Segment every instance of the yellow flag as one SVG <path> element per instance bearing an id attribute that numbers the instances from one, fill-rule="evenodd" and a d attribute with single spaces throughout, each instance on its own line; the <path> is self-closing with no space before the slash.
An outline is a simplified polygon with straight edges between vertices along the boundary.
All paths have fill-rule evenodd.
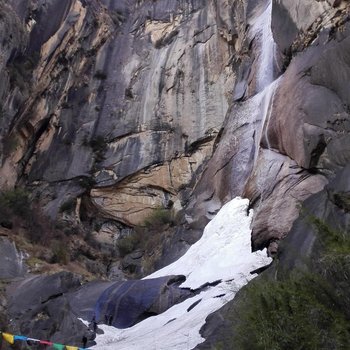
<path id="1" fill-rule="evenodd" d="M 79 348 L 74 346 L 67 346 L 66 344 L 66 349 L 69 350 L 79 350 Z"/>
<path id="2" fill-rule="evenodd" d="M 7 333 L 2 333 L 2 335 L 3 339 L 9 343 L 10 344 L 14 344 L 14 335 Z"/>

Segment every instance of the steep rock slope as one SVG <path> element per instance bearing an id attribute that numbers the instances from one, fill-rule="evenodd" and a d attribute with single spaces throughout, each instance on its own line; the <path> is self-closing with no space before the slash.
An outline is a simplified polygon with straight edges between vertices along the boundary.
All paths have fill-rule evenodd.
<path id="1" fill-rule="evenodd" d="M 230 103 L 236 75 L 232 63 L 236 51 L 242 50 L 244 36 L 245 10 L 243 4 L 227 1 L 213 2 L 130 1 L 126 2 L 72 1 L 52 2 L 16 1 L 3 5 L 17 14 L 13 23 L 20 39 L 11 39 L 12 46 L 4 48 L 3 82 L 2 107 L 3 112 L 1 185 L 3 189 L 26 185 L 35 198 L 42 215 L 61 225 L 78 227 L 80 231 L 94 231 L 94 238 L 113 247 L 115 239 L 129 234 L 135 226 L 143 226 L 147 219 L 164 209 L 173 218 L 180 212 L 178 221 L 187 225 L 183 211 L 193 186 L 213 152 L 215 141 L 222 127 Z M 189 246 L 180 238 L 180 251 Z M 184 231 L 189 232 L 187 241 L 192 241 L 190 230 Z M 201 230 L 205 222 L 198 225 Z"/>

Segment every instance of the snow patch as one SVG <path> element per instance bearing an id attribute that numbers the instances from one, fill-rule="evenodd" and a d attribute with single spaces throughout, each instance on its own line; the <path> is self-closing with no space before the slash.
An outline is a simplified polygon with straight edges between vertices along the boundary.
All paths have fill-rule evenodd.
<path id="1" fill-rule="evenodd" d="M 100 327 L 105 333 L 96 337 L 97 345 L 92 349 L 105 350 L 144 350 L 180 350 L 191 349 L 204 341 L 199 332 L 200 328 L 204 325 L 206 317 L 234 298 L 237 291 L 255 277 L 251 272 L 270 263 L 271 259 L 267 257 L 266 250 L 252 253 L 251 248 L 251 231 L 252 211 L 248 212 L 249 200 L 237 197 L 224 205 L 212 221 L 206 226 L 202 238 L 189 249 L 186 254 L 172 264 L 152 274 L 145 278 L 153 278 L 170 275 L 186 275 L 186 280 L 180 287 L 196 289 L 205 284 L 221 280 L 216 286 L 208 287 L 199 294 L 172 307 L 160 315 L 151 317 L 127 329 L 118 329 L 104 325 Z"/>

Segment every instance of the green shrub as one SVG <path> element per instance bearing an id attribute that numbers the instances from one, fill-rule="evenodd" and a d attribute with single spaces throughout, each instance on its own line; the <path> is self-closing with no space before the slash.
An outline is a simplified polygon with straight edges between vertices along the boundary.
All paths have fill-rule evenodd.
<path id="1" fill-rule="evenodd" d="M 242 318 L 236 330 L 235 341 L 235 348 L 244 350 L 253 349 L 261 350 L 270 349 L 276 350 L 295 349 L 324 350 L 350 348 L 350 334 L 349 321 L 341 305 L 335 305 L 334 301 L 336 297 L 333 286 L 316 274 L 295 273 L 282 281 L 261 281 L 247 289 L 241 312 L 239 313 Z"/>
<path id="2" fill-rule="evenodd" d="M 284 275 L 277 280 L 262 277 L 252 282 L 243 292 L 243 298 L 238 306 L 238 312 L 240 319 L 237 323 L 231 340 L 234 348 L 241 349 L 267 349 L 277 350 L 292 349 L 319 350 L 350 349 L 350 237 L 344 232 L 333 228 L 323 220 L 313 215 L 306 214 L 305 218 L 312 226 L 316 232 L 320 248 L 317 256 L 308 265 L 308 272 L 295 270 Z"/>
<path id="3" fill-rule="evenodd" d="M 161 226 L 174 223 L 173 222 L 171 212 L 170 210 L 163 208 L 156 208 L 158 209 L 154 209 L 152 213 L 145 219 L 144 224 L 146 227 L 151 228 L 155 228 Z"/>
<path id="4" fill-rule="evenodd" d="M 323 247 L 324 253 L 343 254 L 350 254 L 350 236 L 344 231 L 339 230 L 332 227 L 323 220 L 313 215 L 308 214 L 306 217 L 307 221 L 312 225 L 316 232 L 318 237 L 318 240 Z"/>
<path id="5" fill-rule="evenodd" d="M 0 193 L 0 217 L 3 219 L 8 218 L 9 215 L 15 215 L 25 219 L 29 217 L 30 209 L 30 203 L 29 194 L 26 190 L 19 188 L 14 189 L 10 190 Z"/>
<path id="6" fill-rule="evenodd" d="M 122 238 L 117 241 L 117 246 L 119 250 L 121 257 L 123 257 L 136 249 L 140 243 L 140 239 L 139 235 L 135 232 L 132 233 Z"/>
<path id="7" fill-rule="evenodd" d="M 67 245 L 65 242 L 61 241 L 53 241 L 51 245 L 52 252 L 53 254 L 52 258 L 51 263 L 57 263 L 66 265 L 69 261 L 69 252 L 67 249 Z"/>

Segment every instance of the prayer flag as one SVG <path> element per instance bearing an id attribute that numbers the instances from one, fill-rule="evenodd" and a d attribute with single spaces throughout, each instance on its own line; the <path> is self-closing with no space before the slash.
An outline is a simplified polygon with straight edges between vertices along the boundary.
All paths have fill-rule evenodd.
<path id="1" fill-rule="evenodd" d="M 54 343 L 53 346 L 54 349 L 57 350 L 64 350 L 65 346 L 65 345 L 57 343 Z"/>
<path id="2" fill-rule="evenodd" d="M 79 348 L 74 346 L 67 346 L 66 344 L 66 349 L 69 350 L 79 350 Z"/>
<path id="3" fill-rule="evenodd" d="M 14 344 L 14 335 L 7 333 L 2 333 L 2 335 L 3 339 L 9 343 L 10 344 Z"/>
<path id="4" fill-rule="evenodd" d="M 27 338 L 27 341 L 37 342 L 41 342 L 40 341 L 39 339 L 31 338 Z"/>
<path id="5" fill-rule="evenodd" d="M 49 341 L 41 340 L 40 339 L 40 344 L 52 346 L 50 345 L 53 345 L 53 343 Z"/>
<path id="6" fill-rule="evenodd" d="M 26 341 L 29 339 L 27 337 L 19 335 L 15 335 L 14 337 L 14 341 L 18 340 L 22 341 Z"/>

